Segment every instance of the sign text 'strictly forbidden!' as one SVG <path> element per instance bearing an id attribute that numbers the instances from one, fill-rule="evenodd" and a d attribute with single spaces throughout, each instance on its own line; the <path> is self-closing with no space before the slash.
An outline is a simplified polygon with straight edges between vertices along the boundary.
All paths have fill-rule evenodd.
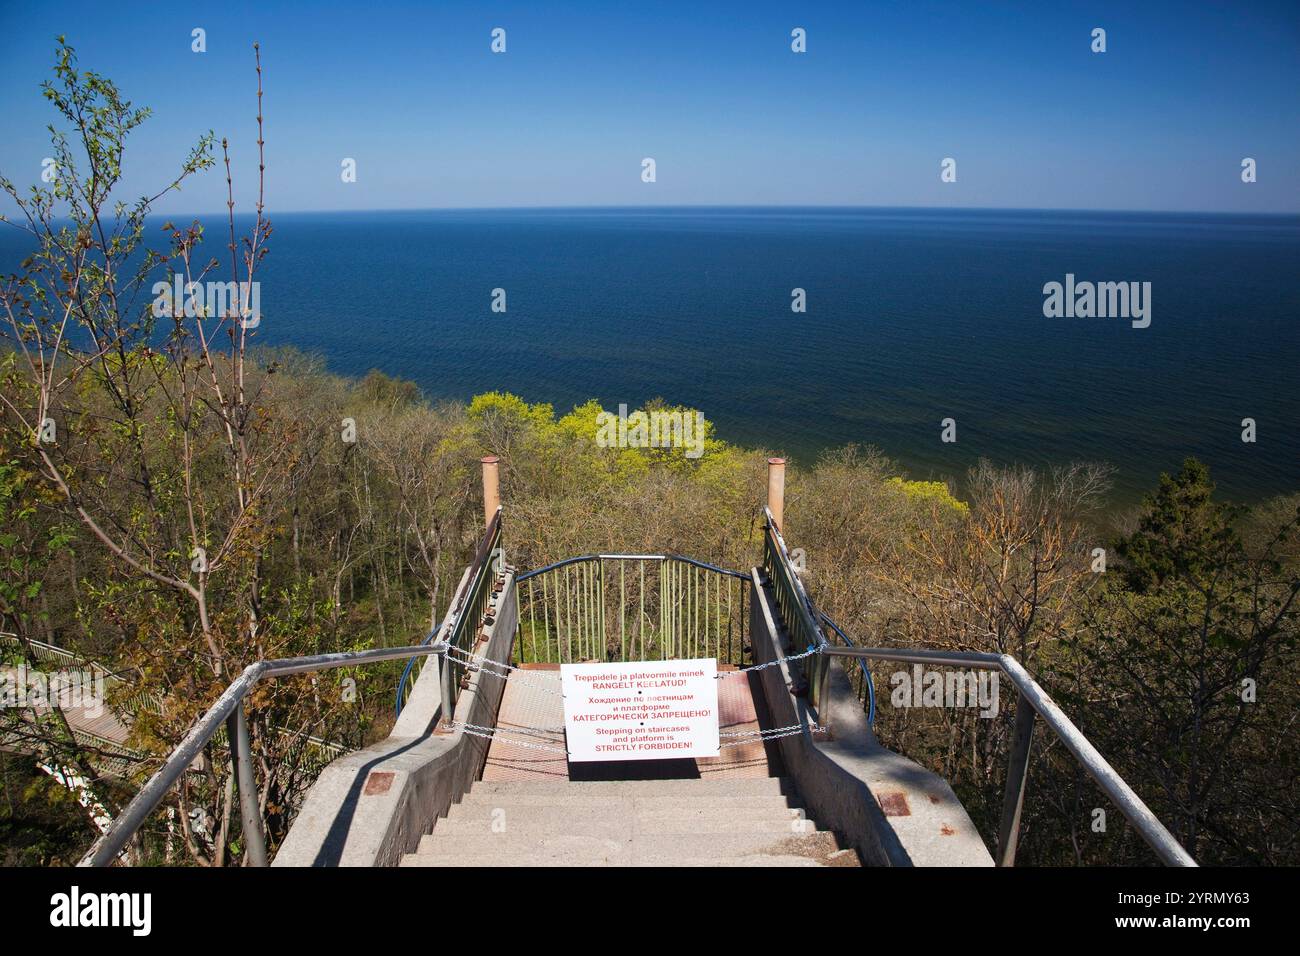
<path id="1" fill-rule="evenodd" d="M 595 761 L 706 757 L 719 755 L 718 682 L 716 678 L 716 659 L 709 659 L 561 665 L 567 745 L 570 761 Z"/>

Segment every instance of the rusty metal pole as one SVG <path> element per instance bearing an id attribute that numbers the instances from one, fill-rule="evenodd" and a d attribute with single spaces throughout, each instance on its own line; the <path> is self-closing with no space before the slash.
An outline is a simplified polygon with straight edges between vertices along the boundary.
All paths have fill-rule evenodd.
<path id="1" fill-rule="evenodd" d="M 783 515 L 786 459 L 777 457 L 768 458 L 768 480 L 767 503 L 768 508 L 771 512 L 778 531 L 783 531 Z"/>
<path id="2" fill-rule="evenodd" d="M 494 455 L 481 457 L 484 506 L 484 515 L 485 527 L 489 527 L 500 505 L 499 482 L 499 457 Z"/>

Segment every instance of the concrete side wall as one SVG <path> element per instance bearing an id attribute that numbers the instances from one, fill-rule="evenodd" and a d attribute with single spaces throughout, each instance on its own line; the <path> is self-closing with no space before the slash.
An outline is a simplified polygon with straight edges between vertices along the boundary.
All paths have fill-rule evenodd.
<path id="1" fill-rule="evenodd" d="M 867 865 L 908 866 L 991 866 L 994 861 L 947 781 L 911 761 L 879 745 L 840 662 L 831 662 L 825 710 L 831 729 L 829 739 L 815 739 L 808 733 L 777 739 L 783 762 L 808 807 L 811 817 L 855 847 Z M 759 673 L 774 726 L 812 725 L 818 722 L 806 699 L 790 693 L 800 662 L 785 663 L 788 639 L 781 628 L 770 588 L 764 586 L 758 570 L 752 571 L 751 636 L 755 663 L 782 662 Z"/>
<path id="2" fill-rule="evenodd" d="M 272 864 L 276 866 L 392 866 L 417 847 L 420 837 L 462 797 L 480 773 L 490 740 L 463 732 L 440 733 L 434 729 L 440 714 L 440 658 L 431 658 L 423 668 L 392 734 L 383 741 L 330 763 L 313 786 Z M 461 691 L 455 709 L 456 722 L 493 727 L 505 681 L 482 670 L 472 674 L 469 686 Z M 495 660 L 508 660 L 519 614 L 513 572 L 496 600 L 496 616 L 474 652 Z"/>

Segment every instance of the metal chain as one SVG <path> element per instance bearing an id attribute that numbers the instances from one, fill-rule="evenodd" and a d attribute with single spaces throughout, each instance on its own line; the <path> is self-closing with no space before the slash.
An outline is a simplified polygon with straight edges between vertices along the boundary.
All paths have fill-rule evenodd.
<path id="1" fill-rule="evenodd" d="M 765 738 L 770 735 L 786 735 L 782 732 L 797 732 L 803 730 L 803 725 L 789 725 L 782 727 L 739 732 L 719 732 L 720 737 L 742 738 L 751 737 L 761 737 Z M 808 728 L 810 732 L 820 732 L 825 729 L 813 723 Z"/>
<path id="2" fill-rule="evenodd" d="M 502 680 L 514 679 L 522 684 L 536 688 L 542 692 L 562 697 L 562 693 L 537 681 L 534 677 L 544 675 L 545 672 L 526 672 L 521 668 L 467 652 L 454 646 L 448 648 L 448 654 L 468 668 L 478 668 L 481 672 Z M 558 676 L 545 675 L 552 680 L 557 680 Z M 498 668 L 506 673 L 495 671 L 490 668 Z M 511 671 L 522 672 L 515 675 L 510 674 Z"/>
<path id="3" fill-rule="evenodd" d="M 723 744 L 722 747 L 742 745 L 755 739 L 764 740 L 777 739 L 802 733 L 805 728 L 801 725 L 789 725 L 784 727 L 742 732 L 720 732 L 718 736 L 726 738 L 737 738 L 737 742 L 732 744 Z M 538 745 L 504 736 L 499 729 L 457 721 L 452 724 L 474 735 L 498 739 L 519 745 L 566 753 L 566 750 Z M 540 728 L 512 727 L 509 732 L 538 736 L 566 733 L 565 728 Z M 806 729 L 811 733 L 825 732 L 825 728 L 814 724 Z"/>
<path id="4" fill-rule="evenodd" d="M 534 677 L 555 681 L 561 676 L 544 672 L 510 673 L 523 672 L 522 668 L 449 646 L 447 652 L 465 666 L 477 668 L 481 672 L 502 680 L 515 680 L 549 694 L 564 697 L 562 693 L 537 682 Z M 734 742 L 720 744 L 719 749 L 742 746 L 757 740 L 774 740 L 803 733 L 805 729 L 802 725 L 789 725 L 784 727 L 736 732 L 719 731 L 720 738 L 733 738 Z M 453 723 L 468 734 L 487 739 L 497 739 L 516 746 L 568 755 L 567 749 L 543 745 L 504 736 L 496 729 L 457 721 Z M 731 674 L 759 671 L 778 665 L 783 661 L 793 661 L 820 654 L 827 645 L 810 646 L 806 651 L 768 662 L 718 674 L 715 679 L 721 679 Z M 517 733 L 554 734 L 565 733 L 565 728 L 512 728 Z M 806 729 L 812 733 L 822 732 L 826 729 L 814 724 Z"/>
<path id="5" fill-rule="evenodd" d="M 782 733 L 774 733 L 769 736 L 762 736 L 762 740 L 772 740 L 796 735 L 803 732 L 803 727 L 788 729 Z M 742 741 L 744 740 L 720 744 L 719 750 L 735 747 L 743 746 L 754 741 Z M 814 732 L 822 728 L 808 728 Z"/>
<path id="6" fill-rule="evenodd" d="M 476 654 L 451 645 L 448 649 L 451 653 L 458 655 L 466 662 L 491 665 L 509 671 L 526 671 L 529 675 L 554 681 L 560 680 L 560 675 L 554 672 L 542 671 L 528 671 L 524 668 L 491 659 L 485 656 Z"/>
<path id="7" fill-rule="evenodd" d="M 563 727 L 537 727 L 518 725 L 512 725 L 506 728 L 496 728 L 499 730 L 503 729 L 511 733 L 519 733 L 531 736 L 537 736 L 541 737 L 559 735 L 564 735 L 567 729 Z"/>
<path id="8" fill-rule="evenodd" d="M 795 661 L 820 654 L 829 645 L 823 644 L 810 647 L 805 651 L 761 664 L 747 666 L 716 674 L 717 679 L 721 679 L 730 674 L 754 672 L 777 666 L 783 662 Z M 506 671 L 523 671 L 527 669 L 465 651 L 454 646 L 450 646 L 447 651 L 458 656 L 462 663 L 471 663 L 496 667 Z M 539 671 L 525 671 L 531 677 L 554 681 L 562 680 L 560 675 L 553 672 Z"/>
<path id="9" fill-rule="evenodd" d="M 567 749 L 540 744 L 507 736 L 493 729 L 455 721 L 454 726 L 460 727 L 464 733 L 484 739 L 501 741 L 512 746 L 560 754 L 569 755 Z M 767 741 L 797 735 L 803 732 L 804 728 L 799 725 L 785 728 L 778 728 L 776 732 L 761 732 L 760 740 Z M 743 746 L 753 742 L 752 740 L 737 740 L 733 742 L 720 743 L 719 750 Z M 815 733 L 823 729 L 815 726 L 808 729 Z"/>
<path id="10" fill-rule="evenodd" d="M 490 740 L 500 740 L 513 746 L 562 754 L 568 757 L 568 751 L 563 748 L 553 747 L 516 739 L 502 735 L 493 728 L 489 728 L 458 721 L 452 725 L 460 728 L 466 734 Z"/>
<path id="11" fill-rule="evenodd" d="M 795 661 L 822 653 L 823 649 L 829 645 L 823 644 L 821 645 L 810 645 L 806 651 L 794 655 L 790 655 L 761 664 L 740 668 L 735 671 L 724 672 L 717 675 L 718 680 L 732 673 L 745 673 L 761 671 L 778 665 L 784 662 Z"/>
<path id="12" fill-rule="evenodd" d="M 473 663 L 481 665 L 489 665 L 509 671 L 522 671 L 534 676 L 553 681 L 561 680 L 561 676 L 553 672 L 537 671 L 527 671 L 523 668 L 470 653 L 455 647 L 450 647 L 449 651 L 462 656 L 464 663 Z M 776 666 L 783 662 L 795 661 L 822 653 L 827 644 L 811 646 L 806 650 L 798 654 L 788 655 L 780 659 L 760 664 L 737 668 L 733 670 L 721 672 L 715 675 L 715 679 L 722 679 L 730 675 L 760 671 Z"/>

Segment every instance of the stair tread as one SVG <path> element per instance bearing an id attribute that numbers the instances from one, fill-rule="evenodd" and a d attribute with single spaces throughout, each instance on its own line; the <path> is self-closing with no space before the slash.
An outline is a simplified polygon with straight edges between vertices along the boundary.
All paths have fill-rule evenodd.
<path id="1" fill-rule="evenodd" d="M 756 777 L 752 778 L 708 778 L 648 780 L 583 781 L 477 781 L 470 792 L 476 794 L 496 793 L 509 794 L 537 793 L 561 793 L 573 795 L 617 793 L 633 795 L 669 795 L 678 793 L 736 795 L 793 793 L 793 787 L 785 777 Z"/>
<path id="2" fill-rule="evenodd" d="M 769 854 L 754 854 L 724 859 L 709 857 L 661 858 L 647 857 L 634 864 L 623 862 L 591 861 L 583 865 L 598 866 L 621 866 L 628 865 L 709 867 L 713 866 L 762 867 L 820 867 L 842 865 L 857 865 L 856 858 L 852 864 L 829 863 L 803 856 Z M 530 854 L 483 856 L 468 861 L 450 855 L 428 854 L 412 855 L 403 858 L 400 865 L 406 867 L 555 867 L 556 859 Z"/>
<path id="3" fill-rule="evenodd" d="M 568 808 L 595 808 L 616 807 L 623 808 L 662 807 L 733 807 L 738 809 L 775 807 L 788 808 L 798 806 L 801 802 L 795 796 L 776 793 L 724 794 L 714 793 L 621 794 L 617 793 L 509 792 L 481 792 L 475 789 L 450 808 L 453 813 L 459 808 L 506 807 L 535 807 L 562 806 Z"/>
<path id="4" fill-rule="evenodd" d="M 763 833 L 750 830 L 738 833 L 637 833 L 617 838 L 569 833 L 436 833 L 423 836 L 418 852 L 457 855 L 485 852 L 504 853 L 511 850 L 542 855 L 557 854 L 589 856 L 622 856 L 643 851 L 700 857 L 731 856 L 774 851 L 801 854 L 807 852 L 830 853 L 840 848 L 828 830 L 799 835 L 787 832 Z"/>
<path id="5" fill-rule="evenodd" d="M 740 806 L 721 805 L 699 806 L 655 804 L 647 805 L 629 802 L 624 804 L 589 806 L 571 806 L 555 804 L 529 805 L 491 804 L 454 806 L 443 821 L 490 820 L 570 819 L 576 821 L 658 819 L 678 818 L 683 819 L 787 820 L 803 818 L 804 810 L 780 804 Z"/>
<path id="6" fill-rule="evenodd" d="M 841 850 L 832 832 L 819 830 L 805 816 L 790 780 L 782 777 L 648 780 L 556 781 L 479 781 L 419 843 L 417 851 L 402 858 L 402 866 L 556 866 L 833 866 L 858 865 L 856 852 Z"/>
<path id="7" fill-rule="evenodd" d="M 505 839 L 511 836 L 576 835 L 625 840 L 656 834 L 719 834 L 742 833 L 779 835 L 816 831 L 811 822 L 799 818 L 772 816 L 765 818 L 686 815 L 670 814 L 661 816 L 622 818 L 529 817 L 519 818 L 450 818 L 437 824 L 433 833 L 422 838 L 436 841 L 441 835 L 462 835 L 483 834 Z"/>

